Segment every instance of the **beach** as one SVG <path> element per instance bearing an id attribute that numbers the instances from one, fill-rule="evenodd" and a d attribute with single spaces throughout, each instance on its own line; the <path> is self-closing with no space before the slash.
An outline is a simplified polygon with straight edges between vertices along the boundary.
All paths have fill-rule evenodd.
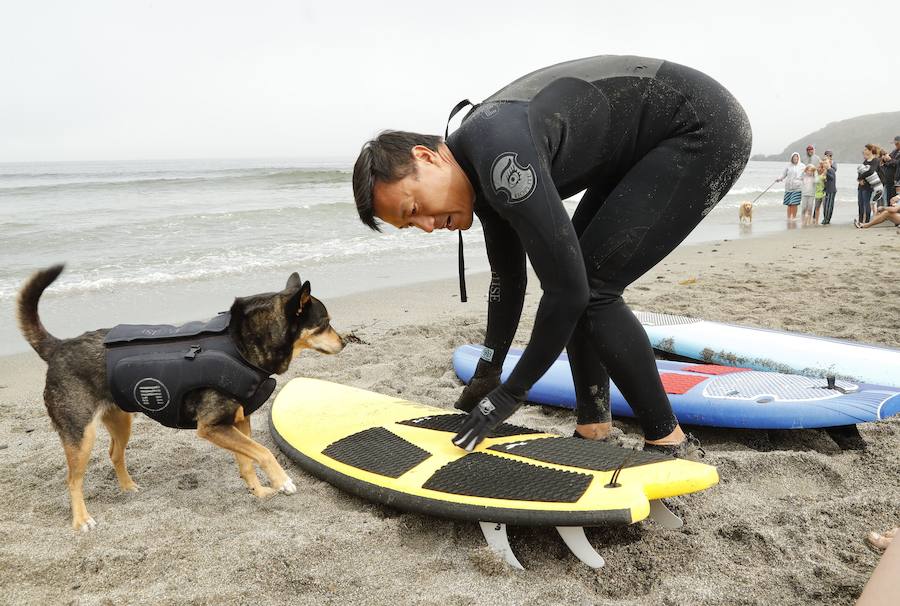
<path id="1" fill-rule="evenodd" d="M 595 572 L 574 558 L 552 528 L 510 528 L 511 546 L 527 570 L 514 572 L 486 547 L 477 525 L 410 514 L 353 497 L 303 472 L 278 450 L 267 429 L 268 403 L 252 417 L 254 438 L 274 452 L 298 487 L 298 493 L 259 500 L 248 494 L 231 456 L 187 431 L 168 430 L 143 417 L 136 419 L 126 461 L 140 492 L 121 494 L 107 455 L 108 435 L 100 429 L 84 487 L 87 506 L 99 526 L 88 534 L 72 532 L 63 451 L 42 405 L 44 363 L 31 352 L 0 357 L 0 596 L 1 603 L 26 604 L 509 604 L 711 605 L 716 604 L 851 604 L 859 594 L 880 557 L 863 542 L 868 530 L 886 530 L 900 521 L 900 418 L 859 426 L 868 450 L 844 451 L 822 430 L 760 431 L 689 428 L 704 443 L 706 462 L 717 467 L 721 482 L 708 490 L 669 501 L 686 525 L 672 532 L 643 521 L 626 527 L 588 529 L 587 536 L 607 563 Z M 837 224 L 739 239 L 721 239 L 683 245 L 626 291 L 626 301 L 639 309 L 900 347 L 899 229 L 883 225 L 866 231 Z M 316 377 L 449 409 L 462 389 L 449 362 L 454 348 L 483 338 L 488 273 L 468 275 L 470 302 L 461 304 L 455 278 L 401 285 L 376 280 L 367 291 L 323 298 L 338 332 L 357 337 L 336 357 L 304 352 L 279 379 L 279 387 L 294 377 Z M 573 412 L 528 405 L 509 422 L 571 435 Z M 532 275 L 516 346 L 526 344 L 541 291 Z M 615 419 L 630 444 L 640 443 L 640 427 L 630 420 Z M 227 290 L 228 276 L 218 279 L 221 290 Z M 50 333 L 62 332 L 48 319 Z M 230 296 L 249 294 L 235 287 Z"/>

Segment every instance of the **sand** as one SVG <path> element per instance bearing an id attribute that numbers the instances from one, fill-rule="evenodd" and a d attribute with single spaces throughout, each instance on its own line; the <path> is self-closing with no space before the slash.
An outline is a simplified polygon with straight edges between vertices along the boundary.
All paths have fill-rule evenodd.
<path id="1" fill-rule="evenodd" d="M 485 546 L 476 525 L 408 514 L 351 497 L 303 472 L 277 451 L 266 426 L 267 406 L 254 416 L 254 437 L 275 452 L 298 486 L 298 494 L 260 501 L 248 494 L 230 455 L 185 431 L 171 431 L 139 417 L 127 453 L 129 470 L 142 489 L 136 494 L 121 494 L 106 454 L 108 436 L 101 430 L 85 484 L 86 502 L 99 527 L 89 533 L 72 532 L 62 449 L 41 404 L 44 364 L 32 353 L 0 358 L 0 600 L 12 604 L 535 604 L 852 604 L 879 559 L 863 542 L 868 529 L 886 530 L 900 519 L 900 419 L 860 427 L 869 450 L 843 452 L 824 431 L 743 431 L 694 428 L 722 479 L 718 487 L 670 501 L 686 523 L 680 531 L 663 531 L 646 522 L 616 529 L 590 528 L 587 535 L 608 564 L 597 572 L 575 560 L 552 529 L 512 528 L 510 542 L 527 571 L 511 571 Z M 634 308 L 846 338 L 900 348 L 900 263 L 900 229 L 883 227 L 866 231 L 835 225 L 757 238 L 681 247 L 625 293 Z M 302 376 L 318 377 L 448 408 L 462 389 L 449 364 L 454 347 L 483 337 L 487 275 L 469 276 L 471 302 L 460 305 L 454 280 L 435 282 L 326 301 L 337 329 L 359 338 L 334 358 L 304 352 L 281 381 Z M 573 413 L 526 406 L 511 421 L 557 432 L 572 432 Z M 532 279 L 518 344 L 526 343 L 540 291 Z M 640 441 L 639 426 L 616 420 L 629 441 Z"/>

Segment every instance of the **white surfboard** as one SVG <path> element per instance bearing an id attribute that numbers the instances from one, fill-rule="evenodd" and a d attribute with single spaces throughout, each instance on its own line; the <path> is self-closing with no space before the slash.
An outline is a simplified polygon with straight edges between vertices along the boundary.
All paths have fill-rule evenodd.
<path id="1" fill-rule="evenodd" d="M 900 350 L 850 341 L 789 332 L 750 327 L 707 321 L 688 317 L 639 311 L 634 313 L 644 327 L 654 349 L 694 360 L 717 364 L 816 377 L 834 376 L 838 378 L 895 387 L 900 387 Z"/>

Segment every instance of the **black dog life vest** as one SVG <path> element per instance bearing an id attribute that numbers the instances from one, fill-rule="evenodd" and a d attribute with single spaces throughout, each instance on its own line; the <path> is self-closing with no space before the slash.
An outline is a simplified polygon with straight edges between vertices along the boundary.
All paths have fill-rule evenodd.
<path id="1" fill-rule="evenodd" d="M 212 388 L 237 400 L 244 406 L 244 414 L 248 415 L 260 407 L 270 396 L 276 384 L 269 372 L 253 365 L 242 356 L 228 332 L 230 313 L 223 312 L 208 322 L 192 322 L 178 327 L 167 325 L 118 325 L 112 328 L 105 338 L 108 384 L 116 405 L 128 412 L 141 412 L 164 425 L 176 428 L 196 428 L 196 420 L 187 416 L 183 404 L 183 396 L 196 389 Z"/>

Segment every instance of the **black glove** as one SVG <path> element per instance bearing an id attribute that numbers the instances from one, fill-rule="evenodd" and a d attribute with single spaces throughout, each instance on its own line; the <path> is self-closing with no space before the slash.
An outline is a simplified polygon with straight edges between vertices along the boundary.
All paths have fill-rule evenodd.
<path id="1" fill-rule="evenodd" d="M 472 411 L 476 405 L 500 384 L 500 379 L 502 368 L 500 365 L 491 363 L 484 360 L 480 360 L 476 368 L 476 370 L 470 382 L 465 388 L 454 405 L 458 409 L 468 412 Z"/>
<path id="2" fill-rule="evenodd" d="M 470 452 L 498 426 L 515 412 L 520 406 L 525 394 L 516 394 L 504 385 L 499 385 L 480 401 L 464 421 L 461 428 L 452 441 L 457 446 Z"/>

